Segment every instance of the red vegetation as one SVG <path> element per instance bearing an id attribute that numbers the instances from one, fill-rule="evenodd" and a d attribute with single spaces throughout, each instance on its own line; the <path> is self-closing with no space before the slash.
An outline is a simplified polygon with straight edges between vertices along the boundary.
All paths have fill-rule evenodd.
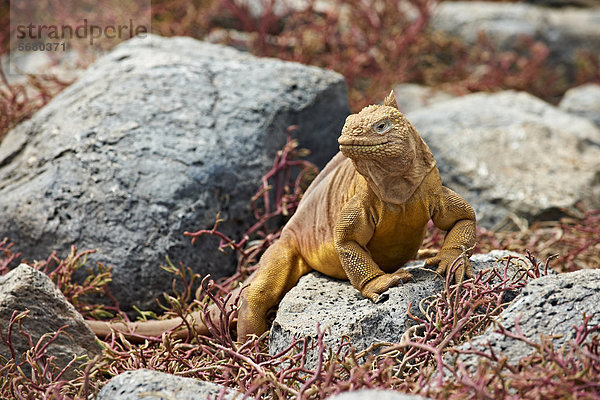
<path id="1" fill-rule="evenodd" d="M 164 296 L 165 317 L 186 315 L 205 308 L 209 301 L 221 306 L 223 316 L 217 321 L 210 321 L 211 339 L 192 334 L 186 341 L 172 339 L 168 334 L 136 346 L 117 334 L 111 338 L 101 359 L 92 360 L 80 367 L 78 379 L 65 380 L 64 371 L 55 367 L 46 347 L 64 332 L 51 333 L 35 343 L 20 326 L 27 313 L 14 314 L 0 340 L 13 353 L 7 358 L 0 357 L 0 398 L 88 399 L 111 377 L 127 370 L 146 368 L 210 381 L 243 391 L 253 398 L 281 398 L 320 399 L 335 393 L 363 388 L 387 388 L 439 398 L 598 398 L 600 377 L 600 341 L 597 327 L 586 323 L 575 328 L 577 337 L 568 350 L 555 350 L 547 340 L 533 341 L 516 332 L 501 332 L 529 345 L 533 353 L 514 366 L 497 354 L 483 352 L 472 355 L 479 361 L 477 371 L 468 371 L 461 365 L 445 365 L 445 356 L 455 351 L 454 346 L 485 330 L 503 309 L 503 295 L 525 285 L 528 280 L 545 273 L 548 264 L 541 264 L 534 258 L 504 260 L 509 264 L 533 266 L 512 277 L 503 271 L 484 271 L 474 280 L 430 296 L 421 306 L 424 316 L 417 317 L 401 343 L 388 343 L 359 353 L 345 340 L 333 347 L 325 345 L 321 330 L 316 341 L 297 340 L 277 356 L 268 354 L 267 334 L 243 344 L 234 342 L 230 326 L 238 311 L 225 308 L 224 296 L 250 273 L 261 253 L 279 234 L 277 222 L 293 213 L 315 167 L 300 159 L 304 153 L 288 135 L 288 140 L 252 201 L 256 222 L 239 241 L 218 232 L 219 217 L 213 229 L 187 234 L 195 240 L 206 233 L 222 238 L 220 249 L 231 248 L 238 252 L 238 273 L 232 278 L 214 283 L 193 274 L 188 268 L 167 262 L 165 269 L 174 274 L 173 294 Z M 353 110 L 378 101 L 392 86 L 405 81 L 443 87 L 460 94 L 483 90 L 520 89 L 554 102 L 568 87 L 588 82 L 600 82 L 600 56 L 581 52 L 574 82 L 567 82 L 547 65 L 548 50 L 543 44 L 523 37 L 517 51 L 499 51 L 483 36 L 475 47 L 426 29 L 433 3 L 427 0 L 380 2 L 376 8 L 361 0 L 331 0 L 326 8 L 310 0 L 303 9 L 290 11 L 274 0 L 261 0 L 262 12 L 253 11 L 242 0 L 156 0 L 152 7 L 152 30 L 165 36 L 186 35 L 238 46 L 260 56 L 270 56 L 333 69 L 346 76 Z M 600 210 L 583 210 L 581 216 L 565 218 L 557 222 L 539 223 L 515 232 L 493 232 L 479 229 L 478 252 L 502 248 L 524 252 L 528 249 L 546 259 L 559 252 L 551 267 L 563 271 L 600 266 Z M 101 265 L 82 283 L 73 282 L 71 274 L 84 266 L 89 251 L 78 253 L 75 247 L 63 261 L 54 254 L 34 267 L 46 272 L 82 314 L 96 318 L 118 315 L 127 318 L 116 303 L 112 308 L 89 303 L 88 295 L 107 292 L 111 270 Z M 19 83 L 10 83 L 0 69 L 0 140 L 13 126 L 28 118 L 68 84 L 53 77 L 30 77 Z M 21 258 L 7 239 L 0 242 L 0 275 L 4 275 Z M 7 53 L 8 2 L 1 2 L 0 13 L 0 55 Z M 11 343 L 16 334 L 30 339 L 31 350 L 19 360 Z M 432 227 L 423 247 L 434 252 L 443 241 L 443 233 Z M 316 368 L 306 367 L 307 354 L 317 351 L 319 358 Z M 140 311 L 141 318 L 154 318 L 154 314 Z M 200 280 L 199 296 L 193 296 Z M 30 367 L 32 376 L 22 372 Z"/>

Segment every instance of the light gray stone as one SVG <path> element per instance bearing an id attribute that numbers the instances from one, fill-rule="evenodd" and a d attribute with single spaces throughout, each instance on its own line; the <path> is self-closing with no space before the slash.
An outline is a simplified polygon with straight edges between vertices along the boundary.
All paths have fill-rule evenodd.
<path id="1" fill-rule="evenodd" d="M 221 398 L 226 400 L 234 398 L 231 390 L 219 385 L 190 378 L 180 377 L 165 373 L 143 369 L 128 371 L 113 377 L 101 390 L 96 399 L 99 400 L 163 400 L 167 399 L 188 400 L 220 398 L 222 392 L 226 394 Z"/>
<path id="2" fill-rule="evenodd" d="M 437 89 L 417 84 L 406 83 L 404 84 L 400 84 L 393 88 L 399 108 L 402 113 L 407 113 L 426 106 L 436 103 L 452 99 L 456 97 L 450 93 Z"/>
<path id="3" fill-rule="evenodd" d="M 350 392 L 346 392 L 332 396 L 327 398 L 327 400 L 370 400 L 374 399 L 381 400 L 427 400 L 428 398 L 416 395 L 412 395 L 398 392 L 391 390 L 364 389 Z"/>
<path id="4" fill-rule="evenodd" d="M 278 60 L 255 57 L 229 48 L 182 37 L 172 38 L 149 36 L 125 42 L 91 66 L 77 82 L 63 91 L 29 120 L 12 130 L 0 145 L 0 237 L 10 237 L 28 259 L 45 259 L 55 248 L 63 257 L 74 244 L 81 249 L 98 248 L 100 252 L 91 256 L 89 262 L 92 266 L 98 261 L 114 265 L 112 290 L 122 308 L 127 309 L 135 304 L 143 309 L 156 308 L 155 298 L 170 289 L 172 276 L 160 268 L 168 255 L 174 263 L 182 262 L 202 275 L 209 273 L 215 278 L 231 274 L 235 267 L 235 256 L 217 251 L 217 238 L 201 238 L 194 247 L 183 232 L 212 227 L 218 210 L 226 221 L 220 226 L 223 232 L 236 238 L 253 222 L 249 201 L 285 140 L 287 126 L 298 125 L 300 146 L 312 149 L 311 160 L 322 167 L 337 150 L 337 138 L 349 110 L 343 77 L 333 72 Z"/>
<path id="5" fill-rule="evenodd" d="M 434 154 L 445 184 L 459 193 L 474 206 L 479 224 L 490 229 L 510 216 L 515 215 L 530 221 L 556 219 L 570 211 L 575 211 L 577 202 L 591 208 L 600 204 L 600 129 L 588 120 L 565 112 L 524 92 L 505 91 L 492 94 L 478 93 L 435 104 L 407 114 L 407 118 L 413 123 Z"/>
<path id="6" fill-rule="evenodd" d="M 529 339 L 538 342 L 541 334 L 547 337 L 557 335 L 552 340 L 555 349 L 558 349 L 576 337 L 574 327 L 582 324 L 584 313 L 589 316 L 593 316 L 590 321 L 591 325 L 600 324 L 600 315 L 598 305 L 600 301 L 600 270 L 582 270 L 574 272 L 546 276 L 531 281 L 502 313 L 498 321 L 508 332 L 516 333 L 517 320 L 522 333 Z M 459 348 L 463 350 L 474 349 L 485 351 L 489 351 L 487 344 L 491 345 L 496 355 L 501 354 L 507 357 L 509 363 L 514 363 L 531 353 L 533 349 L 521 341 L 515 340 L 497 332 L 497 327 L 491 326 L 486 332 L 469 343 L 462 344 Z M 472 356 L 467 354 L 459 356 L 457 360 L 469 366 L 475 366 L 476 359 Z"/>
<path id="7" fill-rule="evenodd" d="M 21 312 L 29 310 L 29 314 L 23 321 L 22 325 L 24 331 L 31 335 L 34 345 L 43 335 L 57 332 L 62 326 L 67 326 L 55 341 L 48 346 L 47 354 L 55 357 L 55 365 L 60 369 L 67 365 L 76 356 L 86 356 L 90 359 L 101 353 L 101 348 L 92 332 L 84 321 L 82 317 L 68 301 L 47 275 L 25 264 L 22 264 L 0 278 L 0 326 L 4 337 L 6 337 L 10 319 L 14 312 Z M 22 354 L 29 349 L 30 345 L 26 337 L 19 333 L 18 326 L 13 326 L 12 341 L 16 355 L 19 360 Z M 10 349 L 0 341 L 0 354 L 8 360 L 11 356 Z M 81 366 L 76 362 L 69 370 L 65 377 L 72 378 L 76 377 L 75 368 Z"/>
<path id="8" fill-rule="evenodd" d="M 600 127 L 600 85 L 590 83 L 570 89 L 565 94 L 559 104 L 559 108 L 567 112 L 592 120 L 596 125 Z"/>
<path id="9" fill-rule="evenodd" d="M 274 355 L 286 348 L 294 338 L 310 337 L 312 341 L 317 338 L 316 330 L 317 324 L 327 332 L 324 337 L 324 341 L 335 348 L 345 334 L 358 352 L 377 342 L 399 342 L 405 332 L 414 322 L 407 314 L 409 304 L 413 303 L 410 311 L 413 315 L 422 316 L 418 306 L 421 300 L 439 293 L 443 287 L 443 281 L 431 271 L 423 271 L 423 262 L 410 263 L 406 268 L 413 274 L 414 280 L 385 292 L 385 301 L 376 303 L 363 297 L 348 281 L 335 280 L 316 272 L 310 273 L 300 279 L 299 283 L 289 291 L 280 303 L 276 317 L 271 328 L 269 340 L 269 352 Z M 487 254 L 474 255 L 471 260 L 475 271 L 491 268 L 496 268 L 503 272 L 506 262 L 497 260 L 503 257 L 515 254 L 505 251 L 494 251 Z M 316 365 L 316 352 L 309 354 L 308 365 Z M 508 295 L 505 301 L 511 301 Z"/>
<path id="10" fill-rule="evenodd" d="M 508 3 L 477 1 L 440 2 L 436 7 L 431 22 L 432 28 L 460 38 L 470 44 L 475 44 L 479 33 L 483 32 L 502 49 L 514 49 L 520 36 L 524 35 L 543 42 L 550 50 L 549 63 L 565 65 L 569 71 L 573 71 L 576 63 L 576 52 L 581 49 L 593 52 L 600 52 L 600 7 L 586 9 L 570 8 L 555 9 L 522 3 Z"/>

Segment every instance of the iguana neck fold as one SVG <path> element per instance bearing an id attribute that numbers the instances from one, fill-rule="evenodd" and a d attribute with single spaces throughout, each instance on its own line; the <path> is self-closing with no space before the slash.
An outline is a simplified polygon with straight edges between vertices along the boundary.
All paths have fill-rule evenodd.
<path id="1" fill-rule="evenodd" d="M 390 168 L 390 160 L 383 160 L 386 162 L 371 160 L 352 160 L 356 169 L 365 179 L 369 187 L 376 195 L 379 198 L 385 202 L 393 204 L 401 204 L 407 202 L 412 196 L 423 181 L 435 166 L 435 163 L 417 162 L 419 166 L 412 169 L 401 171 L 397 168 Z M 402 160 L 398 160 L 396 166 L 401 165 Z"/>

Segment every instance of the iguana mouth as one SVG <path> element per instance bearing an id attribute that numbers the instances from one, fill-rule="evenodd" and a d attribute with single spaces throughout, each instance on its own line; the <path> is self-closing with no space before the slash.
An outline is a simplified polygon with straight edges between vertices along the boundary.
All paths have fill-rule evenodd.
<path id="1" fill-rule="evenodd" d="M 376 146 L 388 143 L 390 141 L 384 138 L 379 138 L 379 140 L 371 138 L 360 138 L 356 137 L 340 136 L 338 140 L 339 145 L 346 146 Z"/>
<path id="2" fill-rule="evenodd" d="M 388 144 L 390 142 L 386 141 L 379 143 L 374 144 L 362 143 L 340 143 L 339 147 L 340 151 L 344 152 L 344 150 L 352 152 L 369 152 L 378 150 Z"/>

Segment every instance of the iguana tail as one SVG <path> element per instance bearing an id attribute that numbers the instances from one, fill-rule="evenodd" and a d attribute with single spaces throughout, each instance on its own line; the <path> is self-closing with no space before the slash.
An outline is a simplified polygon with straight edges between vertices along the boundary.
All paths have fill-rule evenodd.
<path id="1" fill-rule="evenodd" d="M 135 343 L 142 343 L 147 339 L 161 337 L 163 333 L 171 331 L 170 336 L 176 339 L 185 339 L 190 333 L 190 327 L 196 333 L 200 335 L 210 336 L 211 334 L 203 319 L 204 316 L 202 311 L 197 311 L 187 315 L 185 321 L 180 317 L 162 320 L 152 320 L 133 322 L 110 322 L 91 320 L 87 320 L 86 322 L 96 336 L 101 339 L 109 337 L 113 332 L 122 334 L 129 341 Z M 244 284 L 233 290 L 229 296 L 224 308 L 228 310 L 239 300 L 241 290 L 244 288 Z M 221 316 L 221 309 L 214 304 L 208 305 L 207 314 L 213 322 L 217 322 Z M 254 273 L 246 281 L 246 283 L 253 279 Z M 234 324 L 238 323 L 235 319 Z"/>
<path id="2" fill-rule="evenodd" d="M 161 337 L 164 332 L 173 331 L 170 335 L 174 338 L 179 339 L 185 338 L 190 334 L 188 326 L 191 326 L 197 334 L 204 335 L 209 335 L 209 331 L 201 317 L 201 312 L 198 311 L 191 314 L 186 318 L 187 324 L 180 317 L 163 320 L 152 320 L 126 323 L 124 322 L 109 322 L 90 320 L 85 321 L 97 337 L 101 339 L 109 337 L 113 332 L 120 333 L 129 341 L 135 343 L 142 343 L 148 338 L 152 338 Z"/>

